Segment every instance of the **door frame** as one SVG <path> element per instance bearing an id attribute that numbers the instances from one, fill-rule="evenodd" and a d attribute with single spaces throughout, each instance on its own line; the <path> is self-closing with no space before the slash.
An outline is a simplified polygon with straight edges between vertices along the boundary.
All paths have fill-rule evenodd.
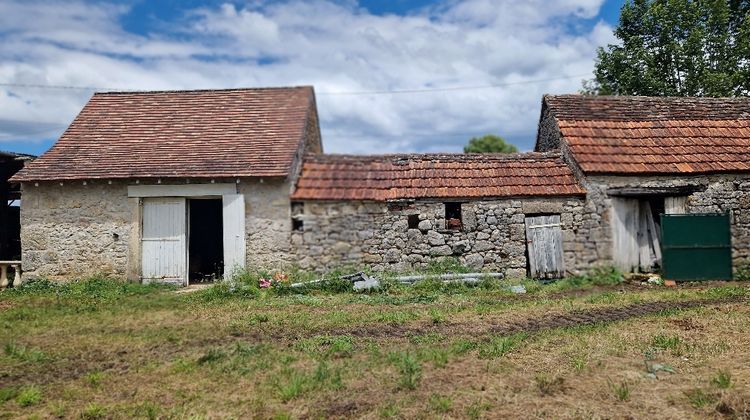
<path id="1" fill-rule="evenodd" d="M 128 186 L 128 198 L 138 198 L 139 204 L 140 222 L 138 244 L 142 248 L 143 228 L 144 219 L 143 214 L 143 198 L 185 198 L 185 272 L 182 284 L 186 287 L 189 283 L 189 242 L 190 238 L 189 225 L 189 207 L 186 200 L 207 198 L 222 199 L 223 203 L 222 207 L 223 229 L 222 235 L 225 239 L 223 243 L 224 248 L 223 252 L 225 261 L 224 268 L 225 279 L 238 264 L 244 269 L 246 262 L 246 257 L 227 269 L 226 259 L 227 251 L 227 243 L 226 239 L 231 233 L 226 231 L 233 225 L 225 223 L 228 216 L 226 203 L 231 200 L 240 200 L 242 213 L 233 215 L 243 220 L 234 223 L 242 228 L 241 234 L 234 233 L 235 243 L 238 248 L 242 250 L 242 254 L 246 253 L 245 211 L 244 194 L 239 193 L 237 184 L 227 183 L 213 184 L 160 185 L 134 185 Z M 143 255 L 141 249 L 138 253 L 141 267 L 139 275 L 143 282 Z"/>

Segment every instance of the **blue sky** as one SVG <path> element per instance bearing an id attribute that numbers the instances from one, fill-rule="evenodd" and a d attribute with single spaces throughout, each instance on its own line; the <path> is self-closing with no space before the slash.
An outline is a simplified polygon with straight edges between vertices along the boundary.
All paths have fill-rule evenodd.
<path id="1" fill-rule="evenodd" d="M 419 152 L 458 152 L 470 137 L 491 133 L 502 135 L 525 151 L 532 148 L 543 93 L 574 93 L 591 73 L 596 47 L 614 42 L 612 34 L 623 0 L 389 0 L 304 0 L 270 1 L 129 0 L 97 1 L 5 0 L 0 3 L 0 101 L 0 149 L 38 154 L 46 151 L 77 114 L 95 89 L 116 90 L 190 89 L 292 85 L 315 85 L 325 150 L 329 152 L 348 153 Z M 434 89 L 438 91 L 387 94 L 381 92 Z"/>

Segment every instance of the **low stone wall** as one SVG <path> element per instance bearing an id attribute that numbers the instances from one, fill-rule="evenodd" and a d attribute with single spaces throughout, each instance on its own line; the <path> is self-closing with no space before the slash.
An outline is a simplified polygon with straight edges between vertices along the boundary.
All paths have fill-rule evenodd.
<path id="1" fill-rule="evenodd" d="M 138 211 L 137 203 L 127 199 L 127 187 L 123 184 L 112 185 L 101 183 L 83 185 L 78 183 L 54 183 L 24 184 L 21 213 L 22 268 L 26 277 L 47 277 L 53 279 L 66 279 L 102 273 L 110 273 L 120 276 L 126 276 L 129 256 L 128 244 L 132 233 L 131 224 L 133 213 Z"/>
<path id="2" fill-rule="evenodd" d="M 292 251 L 303 268 L 324 269 L 347 264 L 369 264 L 376 270 L 388 270 L 403 271 L 426 266 L 431 259 L 452 256 L 473 269 L 500 271 L 511 277 L 524 277 L 527 270 L 525 216 L 536 214 L 561 214 L 565 266 L 568 271 L 575 272 L 587 263 L 589 254 L 593 255 L 587 246 L 590 223 L 584 213 L 584 201 L 576 198 L 552 198 L 548 199 L 519 199 L 469 202 L 462 204 L 463 228 L 459 230 L 445 229 L 445 210 L 443 202 L 419 202 L 401 205 L 367 202 L 319 202 L 309 201 L 304 203 L 304 230 L 292 232 Z M 409 215 L 418 218 L 417 228 L 409 228 Z"/>

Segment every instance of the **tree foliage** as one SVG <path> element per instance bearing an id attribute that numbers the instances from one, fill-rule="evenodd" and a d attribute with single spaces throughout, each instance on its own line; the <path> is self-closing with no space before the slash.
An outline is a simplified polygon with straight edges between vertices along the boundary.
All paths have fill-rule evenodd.
<path id="1" fill-rule="evenodd" d="M 464 148 L 464 153 L 514 153 L 519 150 L 513 145 L 505 142 L 503 138 L 499 136 L 490 134 L 480 137 L 473 137 Z"/>
<path id="2" fill-rule="evenodd" d="M 599 49 L 593 80 L 584 82 L 583 93 L 601 94 L 660 96 L 745 96 L 750 94 L 750 0 L 628 0 L 623 7 L 615 34 L 620 41 L 620 45 L 611 45 Z"/>

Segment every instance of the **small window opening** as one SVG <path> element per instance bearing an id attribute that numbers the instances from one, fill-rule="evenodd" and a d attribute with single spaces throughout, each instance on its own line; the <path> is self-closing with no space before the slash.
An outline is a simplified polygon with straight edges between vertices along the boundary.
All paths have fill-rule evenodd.
<path id="1" fill-rule="evenodd" d="M 461 203 L 449 202 L 445 204 L 445 228 L 449 230 L 459 230 L 462 228 L 462 224 Z"/>
<path id="2" fill-rule="evenodd" d="M 411 229 L 418 229 L 419 222 L 420 222 L 418 214 L 410 214 L 412 215 L 408 215 L 408 228 Z"/>
<path id="3" fill-rule="evenodd" d="M 291 202 L 291 209 L 292 231 L 304 231 L 303 213 L 304 215 L 304 203 L 300 202 Z"/>

